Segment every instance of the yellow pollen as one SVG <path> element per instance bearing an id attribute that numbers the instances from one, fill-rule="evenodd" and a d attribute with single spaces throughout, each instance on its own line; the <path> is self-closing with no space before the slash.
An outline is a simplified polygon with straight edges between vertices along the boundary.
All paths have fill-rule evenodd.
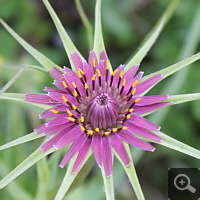
<path id="1" fill-rule="evenodd" d="M 106 63 L 106 68 L 108 71 L 109 67 L 109 60 L 107 60 Z"/>
<path id="2" fill-rule="evenodd" d="M 82 69 L 79 68 L 79 71 L 84 75 L 85 74 Z"/>
<path id="3" fill-rule="evenodd" d="M 88 134 L 93 135 L 94 131 L 93 133 L 93 130 L 88 130 Z"/>
<path id="4" fill-rule="evenodd" d="M 125 126 L 123 126 L 122 129 L 123 130 L 127 129 L 127 127 Z"/>
<path id="5" fill-rule="evenodd" d="M 120 76 L 121 79 L 123 76 L 123 71 L 121 71 Z"/>
<path id="6" fill-rule="evenodd" d="M 113 128 L 112 131 L 115 132 L 119 129 L 116 128 Z"/>
<path id="7" fill-rule="evenodd" d="M 102 76 L 101 75 L 100 71 L 101 70 L 97 69 L 98 77 Z"/>
<path id="8" fill-rule="evenodd" d="M 63 94 L 62 98 L 66 104 L 68 101 L 67 99 Z"/>
<path id="9" fill-rule="evenodd" d="M 135 101 L 135 103 L 141 100 L 141 98 L 137 98 Z"/>
<path id="10" fill-rule="evenodd" d="M 84 117 L 82 117 L 80 118 L 81 122 L 84 122 Z"/>
<path id="11" fill-rule="evenodd" d="M 96 59 L 92 58 L 93 64 L 94 69 L 96 67 L 95 60 Z"/>
<path id="12" fill-rule="evenodd" d="M 75 119 L 71 117 L 68 117 L 66 118 L 73 122 L 75 122 Z"/>
<path id="13" fill-rule="evenodd" d="M 72 108 L 75 110 L 78 108 L 73 104 L 72 103 Z"/>
<path id="14" fill-rule="evenodd" d="M 138 80 L 136 80 L 132 85 L 132 89 L 138 82 Z"/>
<path id="15" fill-rule="evenodd" d="M 64 87 L 64 88 L 68 88 L 67 83 L 66 85 L 65 81 L 62 81 L 62 83 Z"/>
<path id="16" fill-rule="evenodd" d="M 53 109 L 51 109 L 51 113 L 52 112 L 56 114 L 60 111 L 57 111 Z"/>
<path id="17" fill-rule="evenodd" d="M 93 75 L 92 80 L 93 82 L 95 80 L 96 76 L 97 75 Z"/>
<path id="18" fill-rule="evenodd" d="M 78 95 L 77 91 L 75 89 L 74 92 L 75 97 L 79 96 Z"/>
<path id="19" fill-rule="evenodd" d="M 69 116 L 73 116 L 72 112 L 70 110 L 66 110 L 69 115 Z"/>
<path id="20" fill-rule="evenodd" d="M 132 95 L 134 95 L 136 91 L 136 88 L 134 88 L 133 92 L 132 90 Z"/>
<path id="21" fill-rule="evenodd" d="M 99 132 L 99 128 L 95 128 L 95 131 L 98 132 Z"/>
<path id="22" fill-rule="evenodd" d="M 118 69 L 117 69 L 112 73 L 112 77 L 113 76 L 117 73 Z"/>
<path id="23" fill-rule="evenodd" d="M 134 109 L 133 108 L 128 110 L 130 111 L 128 112 L 132 113 Z"/>
<path id="24" fill-rule="evenodd" d="M 104 135 L 109 135 L 111 133 L 108 131 L 104 133 L 106 134 Z"/>
<path id="25" fill-rule="evenodd" d="M 78 70 L 78 75 L 81 80 L 82 77 L 80 70 L 79 72 Z"/>
<path id="26" fill-rule="evenodd" d="M 80 127 L 83 132 L 85 131 L 85 128 L 81 125 Z"/>
<path id="27" fill-rule="evenodd" d="M 126 82 L 126 79 L 124 77 L 122 86 L 124 87 Z"/>
<path id="28" fill-rule="evenodd" d="M 73 87 L 76 89 L 77 87 L 75 83 L 76 82 L 72 82 Z"/>
<path id="29" fill-rule="evenodd" d="M 126 117 L 126 119 L 129 119 L 131 115 L 129 113 Z"/>
<path id="30" fill-rule="evenodd" d="M 85 83 L 85 90 L 89 89 L 88 88 L 88 83 Z"/>

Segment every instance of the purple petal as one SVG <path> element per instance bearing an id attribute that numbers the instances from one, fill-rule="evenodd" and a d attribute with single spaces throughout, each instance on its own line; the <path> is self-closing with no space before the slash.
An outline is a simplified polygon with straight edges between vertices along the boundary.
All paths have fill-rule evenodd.
<path id="1" fill-rule="evenodd" d="M 49 70 L 50 74 L 55 78 L 53 79 L 59 80 L 64 76 L 62 74 L 63 72 L 56 68 L 53 68 Z"/>
<path id="2" fill-rule="evenodd" d="M 49 87 L 44 87 L 46 88 L 42 90 L 48 93 L 49 92 L 59 92 L 57 93 L 62 92 L 64 91 L 61 91 L 61 90 Z"/>
<path id="3" fill-rule="evenodd" d="M 52 98 L 45 94 L 27 94 L 29 95 L 25 95 L 25 99 L 23 100 L 30 102 L 42 104 L 49 105 L 58 105 L 58 102 L 52 99 Z"/>
<path id="4" fill-rule="evenodd" d="M 100 55 L 100 60 L 106 60 L 104 61 L 108 60 L 107 56 L 105 52 L 106 51 L 102 51 Z"/>
<path id="5" fill-rule="evenodd" d="M 103 135 L 102 138 L 101 148 L 103 163 L 105 171 L 106 176 L 109 177 L 112 175 L 112 171 L 113 167 L 112 158 L 111 145 L 109 140 L 107 136 L 105 135 Z"/>
<path id="6" fill-rule="evenodd" d="M 156 75 L 152 77 L 151 77 L 148 79 L 138 84 L 137 83 L 136 91 L 135 95 L 138 95 L 144 92 L 156 83 L 162 79 L 162 75 L 161 74 L 157 74 L 159 75 Z"/>
<path id="7" fill-rule="evenodd" d="M 69 122 L 69 119 L 66 118 L 66 116 L 62 116 L 64 115 L 57 117 L 47 122 L 46 125 L 47 127 L 60 125 L 65 123 Z"/>
<path id="8" fill-rule="evenodd" d="M 141 127 L 139 127 L 133 124 L 128 121 L 127 120 L 124 124 L 124 126 L 128 127 L 127 130 L 135 134 L 137 134 L 144 137 L 149 138 L 149 139 L 161 142 L 162 140 L 162 138 L 161 138 L 152 132 L 148 130 Z"/>
<path id="9" fill-rule="evenodd" d="M 129 69 L 124 75 L 124 77 L 125 77 L 127 82 L 131 80 L 131 78 L 132 80 L 135 75 L 139 67 L 139 65 L 135 65 Z"/>
<path id="10" fill-rule="evenodd" d="M 130 164 L 130 160 L 127 153 L 122 141 L 120 137 L 115 133 L 111 133 L 110 136 L 111 144 L 112 146 L 118 154 L 126 166 L 129 166 Z"/>
<path id="11" fill-rule="evenodd" d="M 123 140 L 132 145 L 139 148 L 147 151 L 152 151 L 152 152 L 156 149 L 153 146 L 148 143 L 141 140 L 136 137 L 127 131 L 125 130 L 121 130 L 118 134 Z"/>
<path id="12" fill-rule="evenodd" d="M 92 146 L 95 158 L 97 163 L 100 168 L 102 167 L 102 160 L 101 145 L 101 136 L 98 134 L 94 134 L 92 138 Z"/>
<path id="13" fill-rule="evenodd" d="M 132 114 L 129 120 L 128 121 L 133 124 L 135 124 L 135 125 L 146 129 L 159 130 L 160 130 L 161 127 L 157 125 L 142 117 L 136 114 Z"/>
<path id="14" fill-rule="evenodd" d="M 74 165 L 73 169 L 73 173 L 77 173 L 78 170 L 82 162 L 89 150 L 90 149 L 92 140 L 91 137 L 88 137 L 84 144 L 80 150 Z"/>
<path id="15" fill-rule="evenodd" d="M 98 68 L 98 63 L 96 55 L 94 51 L 95 50 L 91 51 L 89 55 L 88 63 L 93 69 L 93 57 L 95 61 L 96 68 Z"/>
<path id="16" fill-rule="evenodd" d="M 44 123 L 40 125 L 40 126 L 35 129 L 34 130 L 35 133 L 41 133 L 49 129 L 50 128 L 46 126 L 47 122 Z"/>
<path id="17" fill-rule="evenodd" d="M 139 106 L 135 105 L 134 108 L 134 113 L 138 114 L 142 114 L 148 112 L 158 109 L 159 109 L 172 104 L 172 102 L 160 102 L 162 103 L 158 103 L 146 106 Z"/>
<path id="18" fill-rule="evenodd" d="M 70 128 L 66 133 L 65 131 L 65 135 L 56 143 L 55 148 L 58 149 L 62 148 L 62 147 L 66 146 L 76 140 L 83 132 L 79 126 L 77 125 L 76 125 L 72 128 Z"/>
<path id="19" fill-rule="evenodd" d="M 117 68 L 118 70 L 114 76 L 112 85 L 114 86 L 114 85 L 118 86 L 117 85 L 121 71 L 124 71 L 124 66 L 126 65 L 121 65 Z M 122 85 L 122 80 L 121 83 Z"/>
<path id="20" fill-rule="evenodd" d="M 73 142 L 73 143 L 68 151 L 62 160 L 60 166 L 62 169 L 69 161 L 81 148 L 84 144 L 87 139 L 87 138 L 86 134 L 81 134 L 75 142 Z"/>
<path id="21" fill-rule="evenodd" d="M 71 57 L 75 67 L 78 72 L 78 68 L 83 69 L 83 63 L 81 59 L 76 52 L 75 52 L 71 54 Z"/>

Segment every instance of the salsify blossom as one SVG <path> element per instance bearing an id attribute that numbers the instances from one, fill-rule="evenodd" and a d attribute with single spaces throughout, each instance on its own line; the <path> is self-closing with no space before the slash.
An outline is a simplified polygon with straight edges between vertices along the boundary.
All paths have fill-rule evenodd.
<path id="1" fill-rule="evenodd" d="M 55 80 L 54 83 L 59 89 L 47 87 L 43 90 L 49 94 L 32 94 L 26 95 L 25 100 L 31 102 L 54 106 L 38 116 L 41 118 L 54 118 L 49 121 L 41 125 L 35 129 L 36 133 L 44 132 L 44 136 L 56 134 L 40 147 L 43 153 L 55 146 L 56 150 L 64 147 L 72 143 L 70 148 L 62 160 L 60 166 L 63 168 L 76 153 L 79 152 L 73 168 L 73 173 L 77 172 L 83 160 L 91 146 L 97 163 L 99 167 L 104 166 L 107 178 L 112 175 L 113 162 L 112 155 L 112 151 L 111 146 L 117 152 L 126 166 L 130 166 L 130 160 L 124 146 L 123 141 L 144 150 L 153 152 L 156 149 L 151 145 L 138 138 L 137 135 L 156 141 L 162 142 L 162 139 L 150 130 L 161 130 L 158 126 L 139 115 L 171 104 L 171 102 L 161 102 L 168 98 L 168 95 L 142 96 L 143 91 L 144 92 L 163 78 L 161 74 L 156 75 L 140 83 L 139 82 L 143 75 L 143 71 L 135 75 L 140 65 L 135 65 L 124 74 L 124 65 L 120 65 L 113 73 L 109 69 L 110 63 L 104 51 L 101 52 L 99 63 L 93 50 L 89 56 L 88 63 L 84 61 L 75 53 L 71 54 L 72 59 L 78 73 L 64 66 L 64 73 L 57 68 L 53 68 L 49 71 Z"/>

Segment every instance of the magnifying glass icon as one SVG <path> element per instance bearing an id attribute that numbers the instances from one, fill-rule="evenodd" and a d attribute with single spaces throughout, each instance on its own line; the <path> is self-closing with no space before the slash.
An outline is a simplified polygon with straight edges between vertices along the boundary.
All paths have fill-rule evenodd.
<path id="1" fill-rule="evenodd" d="M 195 193 L 196 191 L 196 189 L 192 186 L 189 184 L 191 183 L 190 179 L 187 175 L 183 174 L 180 174 L 176 176 L 174 180 L 174 186 L 179 190 L 183 191 L 187 189 L 188 190 L 192 193 Z M 187 179 L 186 180 L 186 181 L 183 180 Z M 179 185 L 177 184 L 178 182 L 179 184 Z M 179 186 L 180 185 L 182 186 Z"/>

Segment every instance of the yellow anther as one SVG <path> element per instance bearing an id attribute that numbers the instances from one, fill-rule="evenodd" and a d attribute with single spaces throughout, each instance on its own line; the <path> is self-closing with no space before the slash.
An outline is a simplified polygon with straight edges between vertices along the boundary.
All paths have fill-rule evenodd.
<path id="1" fill-rule="evenodd" d="M 88 130 L 88 134 L 93 135 L 94 131 L 92 130 Z"/>
<path id="2" fill-rule="evenodd" d="M 81 72 L 79 70 L 78 73 L 79 78 L 82 78 Z"/>
<path id="3" fill-rule="evenodd" d="M 62 98 L 66 104 L 68 102 L 67 98 L 63 95 L 62 94 Z"/>
<path id="4" fill-rule="evenodd" d="M 125 126 L 123 126 L 122 129 L 123 130 L 127 129 L 127 127 Z"/>
<path id="5" fill-rule="evenodd" d="M 80 127 L 83 132 L 85 131 L 85 128 L 81 125 Z"/>
<path id="6" fill-rule="evenodd" d="M 132 85 L 132 89 L 138 82 L 138 80 L 136 80 Z"/>
<path id="7" fill-rule="evenodd" d="M 89 89 L 88 88 L 88 83 L 85 83 L 85 90 Z"/>
<path id="8" fill-rule="evenodd" d="M 95 128 L 95 131 L 98 132 L 99 132 L 99 128 Z"/>
<path id="9" fill-rule="evenodd" d="M 84 117 L 82 117 L 80 118 L 81 122 L 84 122 Z"/>
<path id="10" fill-rule="evenodd" d="M 92 58 L 93 64 L 94 69 L 96 67 L 95 60 L 96 59 Z"/>
<path id="11" fill-rule="evenodd" d="M 68 117 L 66 118 L 73 122 L 75 122 L 75 119 L 71 117 Z"/>
<path id="12" fill-rule="evenodd" d="M 60 112 L 53 109 L 51 109 L 51 113 L 52 112 L 56 114 Z"/>
<path id="13" fill-rule="evenodd" d="M 75 89 L 74 92 L 75 97 L 79 96 L 78 95 L 77 91 Z"/>
<path id="14" fill-rule="evenodd" d="M 133 108 L 128 110 L 130 111 L 128 112 L 132 113 L 134 109 Z"/>
<path id="15" fill-rule="evenodd" d="M 109 67 L 109 63 L 110 63 L 108 59 L 106 62 L 106 68 L 108 71 Z"/>
<path id="16" fill-rule="evenodd" d="M 121 71 L 120 76 L 121 79 L 123 76 L 123 71 Z"/>
<path id="17" fill-rule="evenodd" d="M 129 119 L 131 115 L 129 113 L 126 117 L 126 119 Z"/>
<path id="18" fill-rule="evenodd" d="M 113 128 L 112 131 L 115 132 L 119 129 L 116 128 Z"/>
<path id="19" fill-rule="evenodd" d="M 106 130 L 105 135 L 109 135 L 110 133 L 111 132 L 107 131 Z"/>
<path id="20" fill-rule="evenodd" d="M 77 87 L 75 83 L 76 82 L 72 82 L 73 87 L 76 89 Z"/>
<path id="21" fill-rule="evenodd" d="M 118 71 L 118 69 L 116 69 L 112 74 L 113 77 Z"/>
<path id="22" fill-rule="evenodd" d="M 126 83 L 126 79 L 124 77 L 122 86 L 124 87 Z"/>
<path id="23" fill-rule="evenodd" d="M 72 103 L 72 108 L 75 110 L 78 108 L 73 104 Z"/>
<path id="24" fill-rule="evenodd" d="M 102 76 L 101 75 L 100 71 L 101 70 L 97 69 L 98 77 Z"/>
<path id="25" fill-rule="evenodd" d="M 85 74 L 82 69 L 79 68 L 79 71 L 84 75 Z"/>
<path id="26" fill-rule="evenodd" d="M 70 110 L 66 110 L 69 115 L 69 116 L 73 116 L 72 112 Z"/>
<path id="27" fill-rule="evenodd" d="M 68 88 L 67 83 L 66 85 L 65 81 L 62 81 L 62 83 L 64 87 L 64 88 Z"/>
<path id="28" fill-rule="evenodd" d="M 97 75 L 93 75 L 92 80 L 93 82 L 95 80 L 96 76 Z"/>
<path id="29" fill-rule="evenodd" d="M 134 95 L 136 91 L 136 88 L 134 88 L 133 92 L 132 90 L 132 95 Z"/>
<path id="30" fill-rule="evenodd" d="M 141 100 L 141 98 L 137 98 L 135 101 L 135 103 Z"/>

